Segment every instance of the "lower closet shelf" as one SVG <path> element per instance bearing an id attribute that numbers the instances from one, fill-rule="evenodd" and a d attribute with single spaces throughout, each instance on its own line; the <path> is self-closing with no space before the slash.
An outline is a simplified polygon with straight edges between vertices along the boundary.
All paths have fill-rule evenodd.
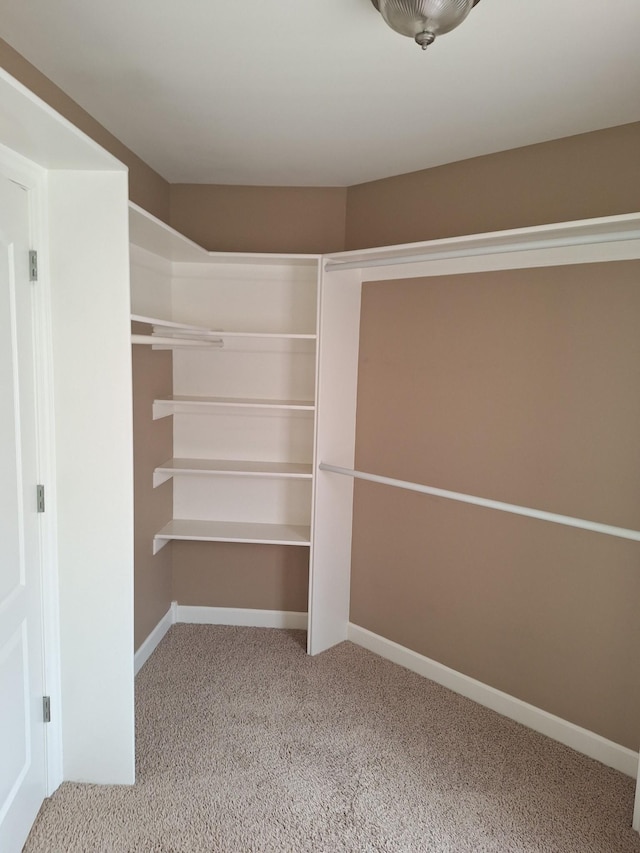
<path id="1" fill-rule="evenodd" d="M 153 554 L 157 553 L 168 541 L 178 540 L 287 545 L 310 546 L 310 527 L 301 525 L 271 524 L 201 520 L 173 519 L 155 535 L 153 543 Z"/>

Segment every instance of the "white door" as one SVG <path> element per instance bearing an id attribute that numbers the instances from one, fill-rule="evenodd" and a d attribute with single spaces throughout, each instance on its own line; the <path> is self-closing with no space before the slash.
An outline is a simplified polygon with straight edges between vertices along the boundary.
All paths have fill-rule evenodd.
<path id="1" fill-rule="evenodd" d="M 9 853 L 20 851 L 45 795 L 45 732 L 42 709 L 43 673 L 40 527 L 36 496 L 37 478 L 36 404 L 34 370 L 33 303 L 33 285 L 29 279 L 29 192 L 0 173 L 0 463 L 0 850 Z"/>

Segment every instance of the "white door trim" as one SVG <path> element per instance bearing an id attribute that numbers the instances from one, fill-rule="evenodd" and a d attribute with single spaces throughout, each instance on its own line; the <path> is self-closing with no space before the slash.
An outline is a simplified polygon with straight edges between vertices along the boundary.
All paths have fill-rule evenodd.
<path id="1" fill-rule="evenodd" d="M 42 601 L 43 679 L 45 694 L 51 698 L 51 722 L 45 727 L 46 749 L 46 792 L 49 797 L 63 780 L 60 661 L 59 606 L 55 485 L 55 449 L 50 284 L 48 268 L 47 170 L 0 144 L 0 165 L 7 176 L 28 188 L 30 196 L 29 207 L 32 247 L 38 251 L 38 281 L 34 291 L 35 327 L 35 345 L 34 360 L 36 373 L 37 445 L 39 481 L 46 486 L 46 510 L 41 519 L 41 575 Z"/>

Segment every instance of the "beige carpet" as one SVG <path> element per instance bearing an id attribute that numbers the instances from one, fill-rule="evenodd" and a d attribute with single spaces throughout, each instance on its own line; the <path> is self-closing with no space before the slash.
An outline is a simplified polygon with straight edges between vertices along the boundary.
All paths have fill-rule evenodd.
<path id="1" fill-rule="evenodd" d="M 147 851 L 157 853 L 272 853 L 334 853 L 362 851 L 465 853 L 640 853 L 640 837 L 630 830 L 634 781 L 347 642 L 313 659 L 304 655 L 302 632 L 180 625 L 174 626 L 138 676 L 137 684 L 138 781 L 134 787 L 102 787 L 65 783 L 43 807 L 26 846 L 25 853 L 87 853 L 91 851 Z"/>

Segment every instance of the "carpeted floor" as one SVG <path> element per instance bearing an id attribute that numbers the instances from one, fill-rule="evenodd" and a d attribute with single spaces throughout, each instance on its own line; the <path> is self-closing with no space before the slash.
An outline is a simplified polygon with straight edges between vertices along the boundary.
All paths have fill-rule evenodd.
<path id="1" fill-rule="evenodd" d="M 378 853 L 640 853 L 640 837 L 630 829 L 634 781 L 347 642 L 313 659 L 304 655 L 304 633 L 262 629 L 174 625 L 137 678 L 137 784 L 133 787 L 104 787 L 66 783 L 44 804 L 24 853 L 86 853 L 101 851 L 156 853 Z"/>

